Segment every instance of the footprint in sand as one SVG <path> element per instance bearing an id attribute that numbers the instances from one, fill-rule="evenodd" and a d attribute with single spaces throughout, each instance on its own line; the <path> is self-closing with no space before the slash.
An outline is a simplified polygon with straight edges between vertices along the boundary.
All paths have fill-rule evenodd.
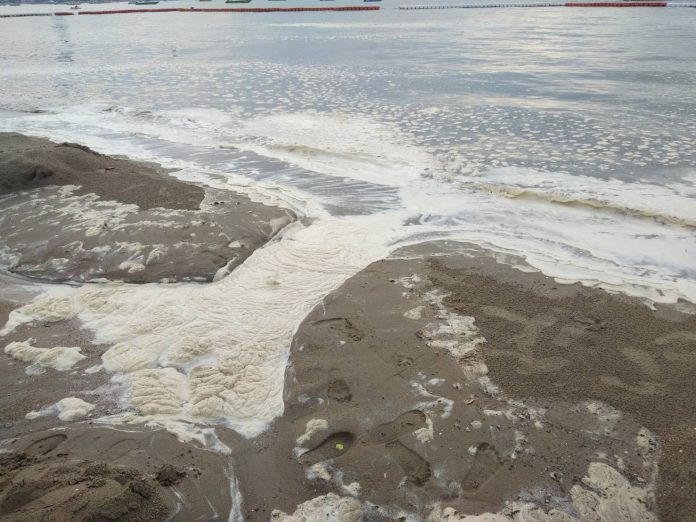
<path id="1" fill-rule="evenodd" d="M 325 439 L 319 444 L 306 452 L 299 457 L 299 461 L 304 465 L 311 465 L 328 460 L 336 458 L 346 453 L 351 447 L 355 439 L 355 434 L 348 432 L 339 432 L 331 435 Z"/>
<path id="2" fill-rule="evenodd" d="M 359 341 L 364 337 L 364 333 L 353 325 L 347 318 L 338 317 L 334 318 L 328 318 L 319 320 L 312 323 L 315 326 L 327 326 L 331 329 L 339 332 L 354 341 Z"/>
<path id="3" fill-rule="evenodd" d="M 400 354 L 396 354 L 396 363 L 395 361 L 396 366 L 402 367 L 406 367 L 410 366 L 414 363 L 414 359 L 410 357 Z"/>
<path id="4" fill-rule="evenodd" d="M 104 450 L 102 454 L 107 460 L 116 460 L 122 458 L 131 453 L 138 450 L 138 442 L 132 439 L 124 439 L 118 441 Z"/>
<path id="5" fill-rule="evenodd" d="M 594 332 L 606 329 L 609 324 L 607 320 L 593 317 L 588 317 L 580 314 L 576 314 L 571 317 L 573 321 L 582 325 L 586 331 Z"/>
<path id="6" fill-rule="evenodd" d="M 424 413 L 418 410 L 412 410 L 399 415 L 394 421 L 377 426 L 371 430 L 360 439 L 362 444 L 366 445 L 385 444 L 394 441 L 402 436 L 413 432 L 421 428 L 426 426 L 426 417 Z"/>
<path id="7" fill-rule="evenodd" d="M 429 462 L 412 450 L 397 440 L 401 437 L 426 426 L 427 419 L 425 414 L 418 410 L 411 410 L 400 415 L 392 421 L 373 428 L 360 439 L 362 445 L 379 445 L 384 444 L 389 456 L 404 472 L 407 482 L 421 488 L 429 479 L 431 475 L 431 468 Z"/>
<path id="8" fill-rule="evenodd" d="M 58 447 L 61 443 L 67 439 L 66 434 L 56 434 L 38 440 L 29 445 L 24 451 L 25 454 L 29 456 L 37 456 L 46 454 Z"/>
<path id="9" fill-rule="evenodd" d="M 503 462 L 495 447 L 484 442 L 477 446 L 473 464 L 463 478 L 461 484 L 463 491 L 470 493 L 474 493 L 488 481 L 501 467 Z"/>
<path id="10" fill-rule="evenodd" d="M 339 402 L 350 402 L 352 398 L 352 393 L 349 385 L 342 377 L 340 371 L 336 369 L 331 369 L 329 373 L 328 388 L 327 392 L 329 399 Z"/>
<path id="11" fill-rule="evenodd" d="M 411 410 L 400 415 L 391 422 L 377 426 L 359 438 L 360 444 L 364 446 L 384 445 L 386 452 L 390 459 L 402 469 L 408 483 L 421 487 L 428 481 L 431 475 L 431 468 L 429 462 L 412 450 L 397 440 L 401 437 L 426 426 L 427 420 L 426 415 L 420 410 Z M 308 466 L 339 457 L 347 453 L 351 448 L 356 440 L 355 434 L 348 432 L 338 432 L 330 435 L 319 444 L 300 456 L 299 460 L 303 465 Z"/>
<path id="12" fill-rule="evenodd" d="M 394 441 L 386 444 L 386 447 L 392 457 L 395 461 L 403 470 L 406 476 L 407 482 L 421 488 L 431 477 L 431 471 L 430 464 L 423 458 L 414 451 L 407 447 L 399 441 Z"/>

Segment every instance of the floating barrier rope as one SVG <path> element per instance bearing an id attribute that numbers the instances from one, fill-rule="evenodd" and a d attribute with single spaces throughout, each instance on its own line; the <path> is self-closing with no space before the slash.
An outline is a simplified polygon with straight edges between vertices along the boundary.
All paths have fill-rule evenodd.
<path id="1" fill-rule="evenodd" d="M 100 11 L 80 11 L 77 15 L 96 15 L 119 14 L 148 13 L 183 12 L 205 13 L 218 12 L 254 12 L 258 13 L 279 12 L 306 12 L 329 11 L 372 11 L 379 10 L 380 6 L 347 6 L 345 7 L 283 7 L 261 8 L 167 8 L 145 9 L 131 9 Z"/>
<path id="2" fill-rule="evenodd" d="M 243 13 L 302 12 L 348 11 L 375 11 L 380 10 L 380 6 L 322 6 L 320 7 L 260 7 L 200 8 L 196 7 L 184 8 L 123 9 L 117 10 L 66 12 L 42 13 L 24 13 L 0 14 L 0 18 L 36 17 L 57 16 L 92 15 L 186 12 L 191 13 L 222 13 L 226 12 Z M 660 1 L 638 1 L 634 0 L 620 1 L 615 0 L 600 2 L 576 1 L 555 3 L 551 2 L 476 4 L 435 5 L 402 5 L 397 8 L 403 10 L 475 9 L 502 8 L 535 8 L 558 7 L 614 7 L 618 8 L 637 7 L 679 7 L 696 8 L 696 3 L 684 3 Z"/>
<path id="3" fill-rule="evenodd" d="M 507 3 L 503 4 L 485 4 L 439 5 L 411 5 L 399 6 L 399 10 L 426 10 L 449 9 L 467 9 L 490 8 L 526 7 L 562 7 L 566 4 L 562 3 Z"/>
<path id="4" fill-rule="evenodd" d="M 0 14 L 0 18 L 7 18 L 28 17 L 54 16 L 53 15 L 55 14 L 53 13 L 18 13 L 14 14 Z"/>
<path id="5" fill-rule="evenodd" d="M 195 7 L 187 8 L 164 8 L 142 9 L 126 9 L 114 10 L 67 12 L 39 13 L 22 13 L 0 14 L 0 18 L 38 17 L 57 16 L 90 15 L 126 14 L 145 13 L 165 13 L 176 12 L 199 13 L 232 12 L 238 13 L 243 12 L 268 13 L 273 12 L 296 12 L 341 11 L 375 11 L 380 10 L 380 6 L 328 6 L 326 7 L 280 7 L 258 8 L 199 8 Z"/>
<path id="6" fill-rule="evenodd" d="M 667 2 L 632 2 L 628 1 L 626 2 L 567 2 L 564 7 L 667 7 Z"/>
<path id="7" fill-rule="evenodd" d="M 521 8 L 544 7 L 649 7 L 696 7 L 696 4 L 672 3 L 656 1 L 610 1 L 608 2 L 572 2 L 554 3 L 550 2 L 536 3 L 515 3 L 493 4 L 469 4 L 447 5 L 405 5 L 399 6 L 399 10 L 428 10 L 451 9 L 471 9 L 494 8 Z"/>

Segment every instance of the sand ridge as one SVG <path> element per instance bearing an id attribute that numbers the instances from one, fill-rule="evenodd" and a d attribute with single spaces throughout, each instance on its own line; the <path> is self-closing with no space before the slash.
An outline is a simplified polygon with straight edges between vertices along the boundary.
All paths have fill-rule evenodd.
<path id="1" fill-rule="evenodd" d="M 0 261 L 6 270 L 35 279 L 57 282 L 120 281 L 136 283 L 190 281 L 208 282 L 229 272 L 296 218 L 292 212 L 250 201 L 246 196 L 229 191 L 215 190 L 180 181 L 155 166 L 105 156 L 77 144 L 61 144 L 11 133 L 0 133 L 0 206 L 4 209 L 0 219 L 0 234 L 3 238 Z"/>

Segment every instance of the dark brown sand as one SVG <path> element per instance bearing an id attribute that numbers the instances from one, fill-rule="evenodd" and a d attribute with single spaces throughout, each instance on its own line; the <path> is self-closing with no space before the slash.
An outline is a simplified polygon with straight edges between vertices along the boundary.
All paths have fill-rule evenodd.
<path id="1" fill-rule="evenodd" d="M 491 379 L 512 396 L 523 398 L 538 398 L 544 401 L 591 399 L 607 403 L 657 434 L 661 442 L 657 495 L 660 518 L 665 521 L 696 519 L 696 499 L 693 494 L 693 479 L 696 475 L 696 412 L 694 406 L 693 384 L 696 380 L 696 317 L 674 313 L 667 310 L 653 311 L 636 300 L 573 286 L 573 292 L 540 275 L 523 275 L 511 273 L 480 258 L 473 260 L 456 257 L 431 259 L 430 265 L 432 282 L 452 293 L 444 303 L 456 313 L 476 316 L 477 325 L 487 342 L 485 357 Z"/>
<path id="2" fill-rule="evenodd" d="M 10 313 L 16 306 L 13 303 L 0 299 L 0 324 L 4 324 L 6 323 Z"/>
<path id="3" fill-rule="evenodd" d="M 29 520 L 58 522 L 82 520 L 99 521 L 113 520 L 144 521 L 175 520 L 179 521 L 227 519 L 230 508 L 230 487 L 227 475 L 230 470 L 227 459 L 217 454 L 180 442 L 172 435 L 163 431 L 121 430 L 78 422 L 60 430 L 43 431 L 4 441 L 2 448 L 6 453 L 0 454 L 0 520 L 23 522 Z"/>
<path id="4" fill-rule="evenodd" d="M 157 208 L 188 210 L 198 210 L 204 195 L 204 189 L 164 175 L 162 170 L 154 166 L 101 155 L 82 145 L 69 143 L 58 144 L 42 138 L 30 137 L 15 133 L 0 133 L 0 195 L 52 185 L 79 185 L 78 194 L 95 194 L 105 200 L 114 200 L 127 204 L 134 204 L 143 210 Z"/>
<path id="5" fill-rule="evenodd" d="M 225 471 L 232 469 L 243 495 L 242 512 L 246 520 L 268 520 L 274 509 L 292 513 L 301 502 L 332 492 L 342 496 L 356 495 L 363 502 L 363 520 L 395 520 L 403 516 L 438 517 L 438 508 L 451 507 L 462 513 L 500 512 L 511 520 L 526 501 L 538 506 L 535 514 L 580 516 L 577 491 L 588 491 L 588 466 L 603 463 L 625 478 L 622 498 L 602 490 L 597 493 L 606 505 L 590 508 L 583 520 L 590 520 L 594 509 L 607 509 L 612 520 L 651 520 L 649 512 L 658 513 L 661 520 L 691 520 L 694 509 L 691 481 L 694 473 L 693 416 L 688 410 L 688 397 L 673 380 L 689 371 L 687 360 L 659 355 L 682 349 L 672 338 L 688 339 L 696 330 L 693 317 L 666 310 L 655 312 L 635 300 L 573 285 L 560 285 L 538 274 L 526 274 L 500 264 L 479 251 L 472 256 L 454 253 L 451 244 L 431 244 L 398 254 L 402 257 L 374 263 L 331 294 L 301 323 L 292 345 L 285 386 L 286 413 L 265 434 L 250 441 L 218 428 L 218 436 L 233 449 L 229 457 L 204 451 L 218 489 L 205 489 L 192 472 L 187 450 L 201 451 L 160 432 L 111 430 L 84 422 L 72 423 L 59 433 L 69 436 L 109 431 L 109 444 L 128 444 L 127 463 L 99 450 L 93 453 L 92 442 L 73 444 L 67 475 L 83 486 L 90 512 L 122 508 L 124 499 L 144 480 L 155 492 L 133 504 L 132 517 L 158 517 L 175 509 L 177 494 L 155 480 L 162 463 L 171 464 L 193 482 L 182 505 L 197 512 L 206 509 L 207 499 L 224 511 L 232 504 Z M 3 490 L 14 491 L 18 483 L 42 484 L 65 466 L 61 449 L 22 464 L 23 475 L 11 474 Z M 636 372 L 651 368 L 632 351 L 620 350 L 629 343 L 636 350 L 650 351 L 661 371 L 649 374 L 652 385 L 608 391 L 606 375 L 614 375 L 630 384 L 649 379 L 626 372 L 624 366 L 642 361 Z M 5 432 L 29 447 L 46 431 L 23 436 L 18 433 L 61 425 L 55 418 L 23 422 L 17 414 L 19 430 L 12 426 Z M 151 461 L 150 437 L 166 437 L 173 448 L 170 459 Z M 97 484 L 110 484 L 95 501 L 85 472 L 93 463 L 103 464 Z M 62 334 L 53 323 L 44 336 L 80 344 L 76 325 L 64 325 Z M 12 501 L 18 513 L 49 513 L 43 501 Z M 646 508 L 641 519 L 616 509 L 627 498 Z M 646 408 L 644 388 L 661 390 L 662 407 Z M 464 316 L 474 316 L 475 335 L 456 321 Z M 63 514 L 76 506 L 65 499 L 53 504 Z M 66 381 L 56 378 L 57 395 L 67 396 Z M 7 466 L 14 466 L 22 452 L 12 448 Z M 39 324 L 17 334 L 39 336 Z M 34 380 L 28 390 L 44 390 L 48 385 Z"/>
<path id="6" fill-rule="evenodd" d="M 332 491 L 344 496 L 359 491 L 359 498 L 390 509 L 366 512 L 367 519 L 390 520 L 407 513 L 424 518 L 435 513 L 433 505 L 454 507 L 459 513 L 477 514 L 510 509 L 508 501 L 533 502 L 548 514 L 581 516 L 582 503 L 573 499 L 592 463 L 606 464 L 625 477 L 626 485 L 644 492 L 642 515 L 619 509 L 620 502 L 605 491 L 597 494 L 612 505 L 601 520 L 646 520 L 657 511 L 662 521 L 693 520 L 696 507 L 693 496 L 695 417 L 688 384 L 696 369 L 687 356 L 696 336 L 696 319 L 666 310 L 655 312 L 636 300 L 574 285 L 560 285 L 542 275 L 521 273 L 478 252 L 473 258 L 449 252 L 447 245 L 437 244 L 412 250 L 409 259 L 391 259 L 372 264 L 329 296 L 303 322 L 294 338 L 286 380 L 286 412 L 238 471 L 241 487 L 249 520 L 266 520 L 273 507 L 292 514 L 298 502 Z M 484 341 L 458 359 L 446 348 L 472 340 L 459 330 L 452 335 L 446 331 L 460 316 L 472 316 Z M 252 462 L 276 467 L 273 476 L 256 477 Z M 317 419 L 327 422 L 301 444 L 297 441 Z M 581 520 L 591 520 L 605 507 L 590 507 Z M 432 422 L 432 440 L 428 440 L 428 422 Z"/>
<path id="7" fill-rule="evenodd" d="M 243 195 L 232 192 L 207 189 L 180 181 L 153 166 L 100 155 L 82 146 L 71 144 L 56 144 L 45 139 L 25 137 L 17 134 L 0 133 L 0 237 L 5 256 L 14 255 L 8 267 L 11 272 L 39 280 L 80 282 L 103 279 L 140 283 L 159 281 L 210 281 L 219 270 L 230 271 L 295 218 L 289 211 L 253 202 Z"/>

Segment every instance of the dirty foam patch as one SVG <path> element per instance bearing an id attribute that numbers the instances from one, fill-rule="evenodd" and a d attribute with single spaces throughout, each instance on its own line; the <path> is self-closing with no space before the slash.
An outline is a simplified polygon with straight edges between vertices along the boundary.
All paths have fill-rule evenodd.
<path id="1" fill-rule="evenodd" d="M 216 283 L 203 286 L 182 284 L 172 287 L 161 285 L 88 285 L 54 294 L 43 295 L 13 312 L 3 334 L 22 323 L 38 320 L 51 322 L 76 317 L 95 334 L 95 342 L 113 346 L 102 355 L 103 368 L 125 376 L 131 410 L 117 419 L 121 422 L 157 422 L 163 425 L 173 421 L 197 424 L 223 424 L 248 437 L 261 433 L 284 408 L 282 394 L 288 348 L 296 326 L 322 298 L 368 264 L 386 255 L 385 238 L 373 232 L 374 218 L 348 219 L 323 218 L 306 228 L 299 224 L 285 231 L 284 238 L 256 251 L 230 275 Z M 360 248 L 354 246 L 354 237 L 362 237 Z"/>
<path id="2" fill-rule="evenodd" d="M 69 397 L 63 399 L 48 407 L 38 411 L 31 411 L 26 416 L 27 420 L 45 416 L 57 415 L 60 420 L 65 421 L 71 421 L 87 417 L 95 407 L 94 405 L 78 398 L 73 397 Z"/>
<path id="3" fill-rule="evenodd" d="M 5 347 L 4 351 L 13 358 L 30 364 L 31 365 L 28 369 L 33 367 L 54 369 L 58 371 L 65 371 L 69 370 L 77 363 L 87 358 L 80 353 L 81 347 L 63 347 L 43 348 L 33 347 L 34 339 L 28 339 L 27 341 L 19 342 L 11 342 Z"/>
<path id="4" fill-rule="evenodd" d="M 310 500 L 298 505 L 294 513 L 289 515 L 279 510 L 274 510 L 271 516 L 271 520 L 275 522 L 306 522 L 322 520 L 328 522 L 360 522 L 363 518 L 363 510 L 361 504 L 355 499 L 351 497 L 341 497 L 333 493 L 329 493 Z"/>

